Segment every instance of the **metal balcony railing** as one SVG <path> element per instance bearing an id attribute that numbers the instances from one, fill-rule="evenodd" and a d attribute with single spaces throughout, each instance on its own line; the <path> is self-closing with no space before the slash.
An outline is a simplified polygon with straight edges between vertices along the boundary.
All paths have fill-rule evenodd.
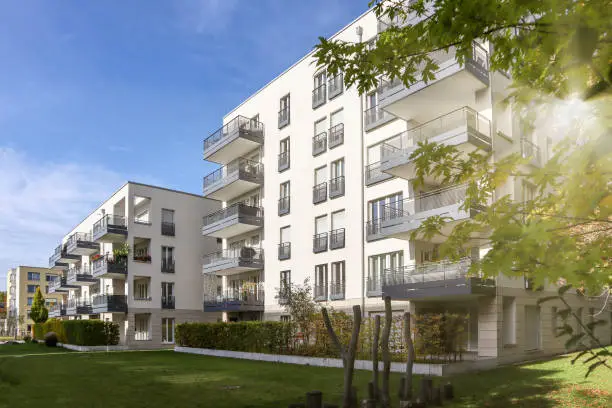
<path id="1" fill-rule="evenodd" d="M 162 310 L 163 309 L 175 309 L 175 296 L 162 296 L 161 303 Z"/>
<path id="2" fill-rule="evenodd" d="M 315 88 L 312 92 L 312 108 L 315 109 L 320 106 L 321 106 L 326 103 L 326 85 L 325 83 Z"/>
<path id="3" fill-rule="evenodd" d="M 313 236 L 313 252 L 316 253 L 327 251 L 328 247 L 328 233 L 326 232 L 322 232 L 324 233 L 320 233 Z"/>
<path id="4" fill-rule="evenodd" d="M 523 158 L 530 158 L 535 161 L 536 164 L 541 165 L 541 155 L 540 148 L 536 144 L 532 142 L 527 139 L 522 138 L 520 141 L 521 150 L 521 154 Z"/>
<path id="5" fill-rule="evenodd" d="M 111 256 L 113 255 L 105 255 L 93 260 L 91 264 L 91 270 L 94 277 L 107 273 L 123 274 L 127 274 L 127 266 L 128 264 L 126 256 L 116 257 Z"/>
<path id="6" fill-rule="evenodd" d="M 339 229 L 331 230 L 330 235 L 330 242 L 329 246 L 331 250 L 335 249 L 344 248 L 345 246 L 345 231 L 344 227 Z"/>
<path id="7" fill-rule="evenodd" d="M 365 184 L 370 185 L 375 183 L 393 178 L 393 176 L 389 174 L 385 173 L 380 170 L 381 162 L 376 162 L 365 166 Z"/>
<path id="8" fill-rule="evenodd" d="M 436 209 L 463 202 L 466 197 L 467 187 L 466 183 L 458 186 L 453 186 L 422 193 L 416 197 L 409 198 L 399 201 L 394 201 L 387 205 L 382 206 L 381 222 L 387 220 L 399 218 L 412 215 L 423 212 Z"/>
<path id="9" fill-rule="evenodd" d="M 236 203 L 230 206 L 229 206 L 203 217 L 203 226 L 205 227 L 214 224 L 218 222 L 238 215 L 242 220 L 255 222 L 263 216 L 263 208 L 252 206 L 242 203 Z"/>
<path id="10" fill-rule="evenodd" d="M 344 176 L 340 176 L 330 180 L 329 193 L 329 199 L 337 197 L 342 196 L 345 194 L 345 178 Z"/>
<path id="11" fill-rule="evenodd" d="M 161 267 L 161 272 L 166 273 L 175 273 L 175 260 L 173 259 L 166 259 L 162 258 Z"/>
<path id="12" fill-rule="evenodd" d="M 379 123 L 381 124 L 394 119 L 394 116 L 390 114 L 383 110 L 377 105 L 368 109 L 364 111 L 364 115 L 365 125 L 366 129 L 370 129 Z"/>
<path id="13" fill-rule="evenodd" d="M 264 306 L 264 299 L 265 291 L 261 288 L 256 289 L 248 288 L 239 288 L 237 289 L 228 289 L 217 295 L 204 295 L 204 305 L 222 305 L 222 304 L 238 302 L 245 306 Z"/>
<path id="14" fill-rule="evenodd" d="M 467 277 L 471 264 L 471 258 L 463 258 L 456 262 L 447 261 L 433 262 L 409 265 L 396 268 L 387 269 L 383 272 L 382 281 L 383 286 L 390 286 L 408 284 L 453 280 Z"/>
<path id="15" fill-rule="evenodd" d="M 290 212 L 290 196 L 285 196 L 287 197 L 281 197 L 278 201 L 278 214 L 279 216 L 287 214 Z"/>
<path id="16" fill-rule="evenodd" d="M 313 187 L 313 204 L 317 204 L 323 202 L 327 200 L 327 182 L 323 182 L 323 183 L 318 184 Z"/>
<path id="17" fill-rule="evenodd" d="M 327 150 L 327 132 L 324 131 L 314 136 L 312 140 L 312 156 L 316 156 L 323 153 Z"/>
<path id="18" fill-rule="evenodd" d="M 98 312 L 123 312 L 127 311 L 127 295 L 114 295 L 105 294 L 101 295 L 97 294 L 92 299 L 92 304 L 94 309 L 97 309 Z"/>
<path id="19" fill-rule="evenodd" d="M 175 223 L 173 222 L 161 222 L 161 234 L 165 236 L 175 236 Z"/>
<path id="20" fill-rule="evenodd" d="M 210 264 L 226 261 L 233 262 L 237 262 L 245 264 L 251 263 L 255 265 L 263 264 L 264 260 L 264 252 L 262 248 L 258 247 L 243 246 L 238 248 L 232 248 L 214 252 L 215 253 L 208 254 L 203 257 L 203 264 L 205 267 Z"/>
<path id="21" fill-rule="evenodd" d="M 330 149 L 338 146 L 343 144 L 344 140 L 344 123 L 339 124 L 334 126 L 330 128 L 329 133 L 329 140 L 328 144 Z"/>
<path id="22" fill-rule="evenodd" d="M 97 235 L 104 232 L 109 226 L 118 227 L 127 227 L 126 219 L 124 216 L 120 215 L 107 214 L 105 215 L 93 225 L 93 236 Z"/>
<path id="23" fill-rule="evenodd" d="M 391 156 L 399 154 L 411 154 L 415 146 L 430 139 L 462 126 L 467 126 L 468 129 L 474 131 L 471 135 L 478 138 L 483 142 L 489 145 L 491 144 L 491 122 L 485 117 L 469 107 L 466 106 L 436 118 L 430 121 L 396 135 L 381 145 L 381 153 L 382 161 L 387 160 Z"/>
<path id="24" fill-rule="evenodd" d="M 344 88 L 343 77 L 343 73 L 340 73 L 333 77 L 328 80 L 328 99 L 331 99 L 343 93 Z"/>
<path id="25" fill-rule="evenodd" d="M 73 234 L 68 238 L 67 243 L 67 247 L 76 246 L 78 242 L 92 242 L 93 240 L 92 233 L 88 233 L 78 232 Z"/>
<path id="26" fill-rule="evenodd" d="M 278 171 L 280 172 L 286 170 L 290 168 L 290 153 L 290 151 L 283 152 L 278 155 Z"/>
<path id="27" fill-rule="evenodd" d="M 290 242 L 287 242 L 279 244 L 278 249 L 278 259 L 281 260 L 286 260 L 291 258 L 291 244 Z"/>
<path id="28" fill-rule="evenodd" d="M 244 158 L 239 158 L 216 170 L 204 177 L 203 182 L 203 189 L 205 193 L 209 190 L 214 189 L 216 185 L 221 185 L 229 179 L 236 177 L 252 178 L 255 179 L 263 177 L 263 164 L 259 162 L 254 161 Z"/>
<path id="29" fill-rule="evenodd" d="M 205 139 L 203 143 L 203 147 L 205 152 L 225 140 L 239 130 L 244 131 L 259 133 L 263 136 L 264 127 L 263 123 L 260 122 L 251 118 L 247 118 L 242 116 L 237 116 Z"/>
<path id="30" fill-rule="evenodd" d="M 290 109 L 291 108 L 287 107 L 280 110 L 279 109 L 278 116 L 278 128 L 280 129 L 290 124 Z"/>
<path id="31" fill-rule="evenodd" d="M 367 280 L 366 281 L 366 295 L 370 297 L 379 296 L 381 296 L 382 292 L 382 285 L 381 283 L 382 281 L 380 276 L 373 275 L 375 276 L 368 276 Z"/>
<path id="32" fill-rule="evenodd" d="M 345 282 L 336 282 L 332 281 L 329 286 L 329 296 L 330 300 L 341 300 L 345 298 Z"/>
<path id="33" fill-rule="evenodd" d="M 315 301 L 326 301 L 328 297 L 328 291 L 327 284 L 315 284 L 314 289 L 313 297 Z"/>
<path id="34" fill-rule="evenodd" d="M 78 274 L 79 275 L 90 275 L 92 274 L 90 265 L 84 265 L 77 267 L 68 269 L 67 276 L 67 281 L 72 281 L 76 280 Z"/>

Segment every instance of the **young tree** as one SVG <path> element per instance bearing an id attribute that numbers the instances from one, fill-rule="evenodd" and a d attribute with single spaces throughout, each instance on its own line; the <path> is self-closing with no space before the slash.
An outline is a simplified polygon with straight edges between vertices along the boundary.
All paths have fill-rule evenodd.
<path id="1" fill-rule="evenodd" d="M 319 312 L 319 306 L 314 300 L 312 294 L 312 287 L 308 278 L 306 278 L 302 285 L 297 285 L 291 282 L 288 287 L 282 287 L 278 289 L 277 298 L 282 300 L 284 304 L 283 306 L 286 312 L 290 315 L 292 320 L 297 324 L 299 328 L 304 334 L 306 342 L 308 341 L 312 323 L 317 312 Z"/>
<path id="2" fill-rule="evenodd" d="M 30 312 L 30 316 L 32 320 L 36 323 L 43 323 L 47 321 L 48 315 L 48 310 L 45 305 L 45 300 L 41 292 L 40 287 L 38 287 L 35 294 L 31 308 Z"/>
<path id="3" fill-rule="evenodd" d="M 446 237 L 440 253 L 454 259 L 463 255 L 462 248 L 488 245 L 491 249 L 478 265 L 471 266 L 487 275 L 530 276 L 537 285 L 561 280 L 598 296 L 612 286 L 612 140 L 612 45 L 611 37 L 612 5 L 611 0 L 467 0 L 459 2 L 455 0 L 374 0 L 369 3 L 381 21 L 395 21 L 377 37 L 374 47 L 362 42 L 353 43 L 321 38 L 314 52 L 318 65 L 326 68 L 330 76 L 343 72 L 346 87 L 355 85 L 361 94 L 378 87 L 383 80 L 399 79 L 407 86 L 421 80 L 427 82 L 434 79 L 438 66 L 432 56 L 434 51 L 454 49 L 459 63 L 471 57 L 474 40 L 490 46 L 490 72 L 501 71 L 511 74 L 512 83 L 504 102 L 513 104 L 513 110 L 521 113 L 529 129 L 552 139 L 556 146 L 552 156 L 541 168 L 530 168 L 519 154 L 512 154 L 500 159 L 479 151 L 464 155 L 454 146 L 422 142 L 410 157 L 416 165 L 417 186 L 429 173 L 439 177 L 444 185 L 465 183 L 467 187 L 464 209 L 476 208 L 480 212 L 471 219 L 457 223 Z M 527 182 L 537 191 L 533 199 L 520 202 L 500 193 L 500 187 L 515 180 Z M 436 216 L 427 219 L 413 235 L 427 238 L 442 234 L 442 228 L 450 219 Z"/>

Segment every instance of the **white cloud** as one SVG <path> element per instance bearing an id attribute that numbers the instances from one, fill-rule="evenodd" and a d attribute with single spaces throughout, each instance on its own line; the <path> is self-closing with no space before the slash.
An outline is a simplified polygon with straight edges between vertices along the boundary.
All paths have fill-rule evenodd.
<path id="1" fill-rule="evenodd" d="M 95 165 L 74 163 L 64 164 L 37 161 L 13 149 L 0 147 L 0 289 L 6 285 L 4 277 L 8 268 L 19 264 L 32 265 L 47 265 L 50 254 L 62 236 L 68 232 L 106 198 L 126 181 L 121 175 L 113 171 Z"/>
<path id="2" fill-rule="evenodd" d="M 213 34 L 218 32 L 224 30 L 231 20 L 237 8 L 237 0 L 178 0 L 176 4 L 179 22 L 182 27 L 190 31 L 193 31 L 198 34 Z"/>

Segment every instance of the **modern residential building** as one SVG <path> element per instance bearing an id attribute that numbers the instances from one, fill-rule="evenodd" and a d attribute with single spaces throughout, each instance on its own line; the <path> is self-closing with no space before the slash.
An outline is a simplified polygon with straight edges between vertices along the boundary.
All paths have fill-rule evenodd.
<path id="1" fill-rule="evenodd" d="M 394 312 L 450 311 L 469 313 L 467 348 L 473 358 L 521 359 L 532 352 L 551 353 L 563 351 L 563 341 L 554 337 L 552 311 L 555 304 L 537 306 L 537 299 L 555 286 L 551 285 L 543 292 L 534 291 L 525 279 L 466 277 L 469 264 L 486 253 L 487 247 L 471 249 L 459 263 L 442 259 L 437 251 L 442 239 L 411 239 L 411 233 L 430 215 L 444 215 L 458 221 L 475 215 L 460 208 L 465 196 L 465 186 L 443 186 L 437 177 L 426 177 L 424 186 L 414 188 L 415 168 L 410 155 L 419 141 L 429 140 L 456 146 L 466 153 L 479 149 L 493 152 L 493 161 L 515 151 L 532 158 L 530 166 L 540 166 L 547 159 L 550 146 L 542 135 L 521 133 L 518 116 L 510 108 L 499 103 L 506 95 L 510 80 L 505 73 L 489 70 L 488 43 L 474 43 L 472 56 L 460 66 L 452 49 L 433 53 L 440 67 L 433 82 L 418 82 L 407 88 L 398 81 L 383 81 L 379 89 L 362 96 L 353 88 L 345 89 L 342 74 L 332 77 L 314 64 L 311 52 L 224 116 L 222 127 L 204 140 L 203 159 L 220 164 L 220 168 L 204 178 L 203 193 L 207 197 L 223 201 L 223 209 L 204 218 L 202 234 L 223 239 L 222 249 L 204 258 L 203 273 L 206 278 L 204 310 L 224 312 L 225 320 L 261 318 L 275 320 L 284 318 L 285 287 L 309 279 L 316 300 L 340 310 L 348 310 L 353 304 L 361 304 L 366 315 L 382 313 L 382 296 L 392 296 Z M 409 24 L 413 17 L 406 21 L 379 21 L 370 10 L 335 34 L 333 39 L 374 44 L 377 35 L 392 24 Z M 518 176 L 497 191 L 494 198 L 509 194 L 514 200 L 528 200 L 532 193 L 528 184 Z M 590 307 L 587 300 L 574 296 L 572 302 L 583 305 L 584 313 Z"/>
<path id="2" fill-rule="evenodd" d="M 17 327 L 18 334 L 30 333 L 33 322 L 30 317 L 30 311 L 37 288 L 40 288 L 45 300 L 46 305 L 49 309 L 62 302 L 63 297 L 61 293 L 52 293 L 50 288 L 54 285 L 59 276 L 58 271 L 43 267 L 18 266 L 9 270 L 7 276 L 7 301 L 6 305 L 7 313 L 7 318 L 13 317 Z M 20 315 L 23 319 L 23 324 L 18 324 Z"/>
<path id="3" fill-rule="evenodd" d="M 215 321 L 221 316 L 217 313 L 204 313 L 202 309 L 202 286 L 201 265 L 202 255 L 211 252 L 217 247 L 216 238 L 203 237 L 198 227 L 203 217 L 219 208 L 219 203 L 193 194 L 132 182 L 128 182 L 63 237 L 49 259 L 49 267 L 62 275 L 50 288 L 50 293 L 65 293 L 63 301 L 51 309 L 50 316 L 71 319 L 97 318 L 118 323 L 120 327 L 121 345 L 137 348 L 159 347 L 174 342 L 174 328 L 177 323 L 188 321 Z"/>

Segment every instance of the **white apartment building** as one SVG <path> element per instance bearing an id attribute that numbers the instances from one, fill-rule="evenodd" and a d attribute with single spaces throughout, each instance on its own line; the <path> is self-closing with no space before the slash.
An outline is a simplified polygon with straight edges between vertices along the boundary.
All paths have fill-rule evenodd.
<path id="1" fill-rule="evenodd" d="M 203 217 L 219 208 L 219 203 L 193 194 L 128 181 L 108 199 L 63 237 L 49 260 L 49 267 L 62 271 L 62 276 L 50 286 L 50 293 L 64 293 L 64 300 L 50 310 L 50 317 L 63 317 L 71 319 L 97 318 L 118 323 L 120 327 L 121 345 L 137 348 L 157 347 L 174 342 L 174 328 L 176 324 L 188 321 L 216 321 L 221 315 L 203 312 L 201 263 L 203 254 L 212 252 L 217 246 L 216 239 L 202 236 L 198 227 Z"/>
<path id="2" fill-rule="evenodd" d="M 535 135 L 522 135 L 512 109 L 497 103 L 505 97 L 510 80 L 505 74 L 488 70 L 488 45 L 475 43 L 472 58 L 460 67 L 452 51 L 435 53 L 440 67 L 434 81 L 417 83 L 408 88 L 396 81 L 384 83 L 377 91 L 362 96 L 354 89 L 344 89 L 342 75 L 330 78 L 324 70 L 317 70 L 311 52 L 227 114 L 222 128 L 204 140 L 204 159 L 223 166 L 204 178 L 204 196 L 223 201 L 223 209 L 205 219 L 202 234 L 223 239 L 223 249 L 204 258 L 203 273 L 208 283 L 205 287 L 205 310 L 224 312 L 225 320 L 256 319 L 279 319 L 284 315 L 282 290 L 289 282 L 302 283 L 307 277 L 313 286 L 315 299 L 337 309 L 348 310 L 353 304 L 361 304 L 366 315 L 382 312 L 382 295 L 391 295 L 395 312 L 453 311 L 470 313 L 467 348 L 473 358 L 521 359 L 532 353 L 562 353 L 564 340 L 554 338 L 553 304 L 537 306 L 537 299 L 549 290 L 555 290 L 553 284 L 543 292 L 533 291 L 528 280 L 501 277 L 489 280 L 465 276 L 471 261 L 485 253 L 486 247 L 471 251 L 461 262 L 453 263 L 440 259 L 437 248 L 441 241 L 411 240 L 409 234 L 431 215 L 447 215 L 458 221 L 474 214 L 459 209 L 466 192 L 462 186 L 442 188 L 435 177 L 426 177 L 426 186 L 414 189 L 415 168 L 409 157 L 419 140 L 431 140 L 458 146 L 467 153 L 477 148 L 493 152 L 493 160 L 515 151 L 532 158 L 530 166 L 540 166 L 548 157 L 548 143 Z M 392 22 L 378 21 L 370 10 L 331 37 L 349 42 L 372 41 Z M 528 200 L 532 191 L 518 177 L 499 190 L 495 196 L 510 194 L 515 200 Z M 570 301 L 583 306 L 584 316 L 593 305 L 575 296 Z M 602 338 L 608 343 L 611 334 L 602 332 Z"/>

